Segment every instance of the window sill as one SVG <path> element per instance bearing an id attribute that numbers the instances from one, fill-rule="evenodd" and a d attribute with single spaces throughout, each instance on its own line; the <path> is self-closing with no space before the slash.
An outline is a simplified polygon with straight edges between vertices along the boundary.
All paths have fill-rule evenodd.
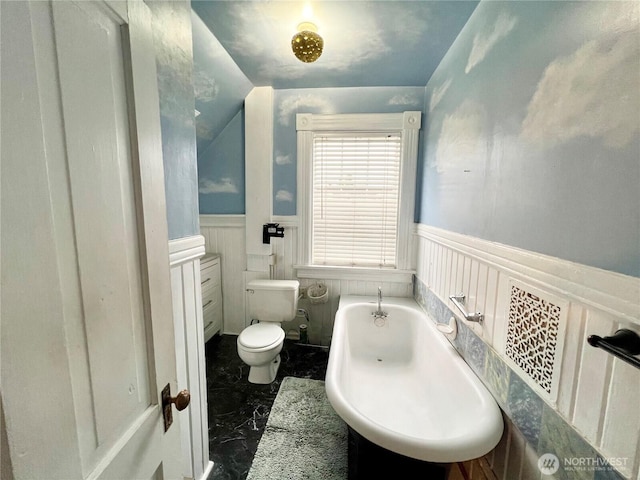
<path id="1" fill-rule="evenodd" d="M 346 280 L 369 281 L 407 284 L 412 282 L 412 277 L 416 270 L 383 269 L 377 268 L 347 267 L 321 266 L 311 265 L 294 265 L 298 278 L 303 278 L 323 280 Z"/>

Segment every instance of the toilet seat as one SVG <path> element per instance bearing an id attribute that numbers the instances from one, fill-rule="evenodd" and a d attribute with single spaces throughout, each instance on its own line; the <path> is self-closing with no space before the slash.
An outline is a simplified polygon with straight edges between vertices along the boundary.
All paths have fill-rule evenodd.
<path id="1" fill-rule="evenodd" d="M 284 340 L 285 334 L 281 327 L 275 323 L 264 322 L 249 326 L 242 331 L 238 338 L 238 345 L 245 349 L 254 352 L 259 352 L 271 349 Z"/>

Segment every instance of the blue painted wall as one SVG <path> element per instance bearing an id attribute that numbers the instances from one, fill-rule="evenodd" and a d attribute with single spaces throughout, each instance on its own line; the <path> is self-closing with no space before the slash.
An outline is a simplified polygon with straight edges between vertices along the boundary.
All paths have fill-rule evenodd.
<path id="1" fill-rule="evenodd" d="M 244 99 L 254 86 L 247 78 L 217 39 L 193 10 L 191 16 L 193 35 L 193 88 L 195 92 L 195 107 L 200 113 L 196 120 L 198 153 L 205 151 L 208 147 L 243 107 Z M 193 2 L 194 9 L 209 2 Z"/>
<path id="2" fill-rule="evenodd" d="M 389 113 L 413 110 L 423 111 L 424 103 L 424 87 L 367 87 L 365 88 L 327 88 L 276 90 L 274 94 L 274 120 L 273 211 L 274 215 L 296 215 L 297 176 L 296 159 L 297 144 L 296 123 L 295 118 L 297 113 L 327 114 L 332 113 Z"/>
<path id="3" fill-rule="evenodd" d="M 194 98 L 192 78 L 192 47 L 190 9 L 189 1 L 153 1 L 147 3 L 152 13 L 153 38 L 156 55 L 161 122 L 167 215 L 169 239 L 175 239 L 199 234 L 196 152 L 196 140 L 194 120 Z"/>
<path id="4" fill-rule="evenodd" d="M 198 170 L 199 214 L 245 214 L 244 145 L 244 116 L 243 107 L 245 98 L 253 86 L 228 53 L 199 17 L 196 11 L 192 11 L 191 18 L 193 29 L 195 107 L 200 113 L 196 119 Z M 193 8 L 197 9 L 203 6 L 205 2 L 193 2 Z"/>
<path id="5" fill-rule="evenodd" d="M 419 189 L 422 193 L 417 205 L 416 219 L 422 223 L 633 276 L 640 276 L 640 91 L 638 87 L 640 67 L 640 30 L 638 26 L 638 2 L 491 2 L 481 2 L 426 86 L 427 116 Z"/>
<path id="6" fill-rule="evenodd" d="M 198 155 L 199 196 L 200 214 L 245 214 L 245 184 L 244 133 L 244 109 L 242 109 L 208 147 Z"/>

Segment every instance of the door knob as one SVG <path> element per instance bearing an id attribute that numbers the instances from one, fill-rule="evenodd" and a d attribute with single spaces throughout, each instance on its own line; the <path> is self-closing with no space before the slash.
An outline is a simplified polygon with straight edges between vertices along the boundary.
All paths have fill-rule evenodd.
<path id="1" fill-rule="evenodd" d="M 177 410 L 180 411 L 184 410 L 190 403 L 190 395 L 189 391 L 185 389 L 181 391 L 174 397 L 171 397 L 170 384 L 167 384 L 162 391 L 162 404 L 165 432 L 169 429 L 173 421 L 171 404 L 175 404 Z"/>
<path id="2" fill-rule="evenodd" d="M 184 410 L 190 403 L 190 393 L 186 388 L 177 394 L 176 397 L 170 397 L 169 402 L 175 404 L 176 410 L 180 411 Z"/>

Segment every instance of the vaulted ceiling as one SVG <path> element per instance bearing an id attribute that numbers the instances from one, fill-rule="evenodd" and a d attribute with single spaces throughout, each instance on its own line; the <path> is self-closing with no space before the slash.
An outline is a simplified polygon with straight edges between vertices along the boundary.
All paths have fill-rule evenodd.
<path id="1" fill-rule="evenodd" d="M 309 2 L 293 1 L 193 0 L 194 42 L 194 75 L 196 87 L 196 108 L 203 113 L 198 123 L 198 148 L 217 135 L 230 119 L 230 114 L 253 86 L 271 86 L 277 89 L 370 86 L 424 86 L 477 5 L 477 1 L 452 0 L 382 1 L 338 0 Z M 324 53 L 315 63 L 306 64 L 296 59 L 291 50 L 291 39 L 301 21 L 313 20 L 324 40 Z M 235 107 L 221 109 L 215 103 L 226 103 Z M 308 4 L 311 8 L 311 18 L 305 8 Z"/>
<path id="2" fill-rule="evenodd" d="M 457 1 L 324 1 L 311 3 L 311 18 L 318 27 L 318 32 L 324 39 L 325 47 L 322 55 L 314 64 L 304 64 L 293 56 L 290 43 L 299 23 L 310 18 L 302 13 L 306 3 L 301 1 L 193 1 L 192 7 L 249 79 L 256 86 L 269 85 L 279 89 L 296 88 L 359 86 L 424 86 L 432 73 L 466 22 L 478 2 Z"/>

